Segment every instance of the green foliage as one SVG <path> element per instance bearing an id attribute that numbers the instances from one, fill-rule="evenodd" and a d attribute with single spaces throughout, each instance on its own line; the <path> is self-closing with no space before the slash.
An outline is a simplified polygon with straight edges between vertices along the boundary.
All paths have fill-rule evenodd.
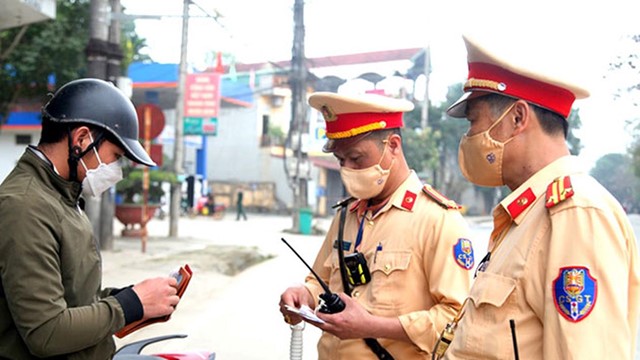
<path id="1" fill-rule="evenodd" d="M 122 74 L 127 74 L 128 66 L 133 62 L 151 61 L 152 59 L 149 55 L 140 53 L 141 50 L 147 47 L 146 39 L 139 37 L 135 30 L 135 23 L 132 21 L 122 22 L 121 43 L 121 48 L 123 52 L 123 58 L 121 61 L 121 68 Z"/>
<path id="2" fill-rule="evenodd" d="M 122 196 L 124 203 L 141 203 L 143 192 L 143 168 L 128 166 L 123 168 L 123 178 L 116 186 L 116 193 Z M 149 183 L 148 202 L 159 204 L 164 193 L 162 187 L 162 183 L 178 183 L 177 177 L 173 172 L 157 169 L 149 169 Z"/>
<path id="3" fill-rule="evenodd" d="M 568 119 L 568 125 L 569 125 L 567 138 L 566 142 L 572 155 L 579 155 L 579 154 L 583 147 L 581 143 L 581 139 L 575 135 L 574 131 L 581 128 L 581 120 L 579 114 L 579 109 L 572 109 Z"/>
<path id="4" fill-rule="evenodd" d="M 595 178 L 612 193 L 615 198 L 630 212 L 638 212 L 640 209 L 640 180 L 633 172 L 632 160 L 631 156 L 624 154 L 608 154 L 598 159 L 595 167 L 591 170 L 591 175 Z"/>
<path id="5" fill-rule="evenodd" d="M 413 169 L 419 174 L 430 174 L 435 167 L 436 169 L 438 162 L 438 152 L 436 146 L 437 139 L 440 135 L 434 132 L 430 129 L 422 130 L 419 125 L 420 119 L 420 109 L 416 108 L 415 110 L 405 115 L 405 119 L 406 125 L 402 132 L 403 140 L 403 151 L 409 167 Z"/>
<path id="6" fill-rule="evenodd" d="M 49 76 L 55 76 L 55 84 L 60 85 L 85 76 L 87 71 L 87 63 L 85 50 L 89 40 L 90 16 L 90 0 L 57 0 L 56 19 L 28 25 L 26 31 L 22 35 L 22 28 L 12 28 L 0 32 L 0 119 L 4 119 L 10 105 L 19 100 L 24 100 L 39 104 L 46 102 L 46 94 L 55 90 L 49 86 Z M 124 57 L 122 61 L 123 73 L 132 61 L 150 60 L 148 56 L 138 52 L 146 46 L 146 41 L 137 36 L 133 22 L 123 22 L 121 45 Z M 12 44 L 17 40 L 17 45 L 12 49 Z"/>
<path id="7" fill-rule="evenodd" d="M 89 13 L 89 0 L 57 0 L 57 16 L 55 21 L 47 21 L 30 25 L 18 45 L 13 51 L 6 53 L 10 45 L 20 32 L 20 28 L 14 28 L 0 32 L 0 65 L 0 115 L 5 114 L 9 105 L 17 99 L 41 97 L 52 89 L 47 88 L 49 75 L 55 74 L 57 84 L 65 83 L 82 76 L 85 72 L 86 62 L 84 50 L 88 41 Z"/>
<path id="8" fill-rule="evenodd" d="M 284 132 L 281 127 L 271 124 L 269 124 L 268 133 L 269 136 L 271 141 L 271 145 L 284 145 L 286 138 L 286 136 Z"/>

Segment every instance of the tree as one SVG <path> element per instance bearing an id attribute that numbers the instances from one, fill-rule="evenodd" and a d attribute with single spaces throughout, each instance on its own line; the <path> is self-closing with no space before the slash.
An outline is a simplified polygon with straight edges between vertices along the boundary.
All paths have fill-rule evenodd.
<path id="1" fill-rule="evenodd" d="M 624 154 L 608 154 L 597 160 L 596 165 L 592 170 L 591 175 L 595 178 L 606 188 L 612 193 L 628 212 L 637 212 L 640 208 L 640 180 L 633 172 L 631 156 Z"/>
<path id="2" fill-rule="evenodd" d="M 51 85 L 55 83 L 62 84 L 82 76 L 86 70 L 85 48 L 88 41 L 88 29 L 89 0 L 57 0 L 57 13 L 55 21 L 47 21 L 26 26 L 22 28 L 15 28 L 0 32 L 0 118 L 5 118 L 4 114 L 9 110 L 9 105 L 14 103 L 19 99 L 38 99 L 38 103 L 42 103 L 42 96 L 52 90 Z"/>
<path id="3" fill-rule="evenodd" d="M 640 39 L 640 34 L 636 34 L 628 37 L 634 49 L 630 49 L 629 53 L 619 55 L 611 62 L 611 68 L 628 81 L 618 92 L 615 96 L 619 99 L 623 94 L 628 96 L 631 100 L 632 107 L 637 107 L 640 103 Z M 640 176 L 640 123 L 637 117 L 634 119 L 627 119 L 627 123 L 632 126 L 635 139 L 633 144 L 629 148 L 628 152 L 632 160 L 631 165 L 634 169 L 635 176 Z"/>
<path id="4" fill-rule="evenodd" d="M 418 173 L 420 177 L 431 183 L 433 181 L 429 178 L 433 169 L 437 168 L 438 162 L 438 151 L 436 145 L 439 134 L 430 129 L 421 129 L 419 125 L 420 119 L 420 110 L 416 109 L 405 116 L 406 125 L 402 132 L 403 138 L 403 149 L 408 165 Z"/>
<path id="5" fill-rule="evenodd" d="M 86 49 L 89 39 L 89 8 L 90 0 L 57 0 L 56 19 L 1 31 L 0 32 L 0 120 L 4 121 L 11 105 L 23 100 L 40 105 L 46 101 L 46 93 L 54 91 L 56 86 L 87 75 Z M 147 55 L 140 54 L 140 50 L 146 46 L 146 41 L 136 36 L 134 22 L 129 22 L 124 25 L 122 33 L 122 46 L 125 57 L 122 62 L 124 68 L 132 61 L 140 61 L 149 59 Z"/>
<path id="6" fill-rule="evenodd" d="M 146 39 L 139 37 L 135 29 L 135 25 L 133 21 L 122 21 L 121 44 L 123 52 L 123 58 L 121 62 L 122 72 L 123 74 L 127 74 L 128 67 L 131 63 L 136 62 L 151 61 L 152 59 L 149 55 L 141 53 L 141 50 L 147 47 Z"/>
<path id="7" fill-rule="evenodd" d="M 579 155 L 579 154 L 583 147 L 581 143 L 581 139 L 575 135 L 574 130 L 577 130 L 581 128 L 581 120 L 579 114 L 579 109 L 572 109 L 572 110 L 567 120 L 568 121 L 568 125 L 567 144 L 572 155 Z"/>

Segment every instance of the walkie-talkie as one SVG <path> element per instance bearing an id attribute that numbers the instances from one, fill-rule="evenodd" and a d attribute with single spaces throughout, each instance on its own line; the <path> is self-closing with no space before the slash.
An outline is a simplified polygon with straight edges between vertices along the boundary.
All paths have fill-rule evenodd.
<path id="1" fill-rule="evenodd" d="M 341 312 L 345 307 L 344 303 L 337 294 L 331 292 L 327 285 L 315 272 L 296 251 L 284 238 L 280 238 L 294 253 L 312 273 L 318 281 L 326 293 L 319 295 L 321 302 L 320 306 L 318 310 L 323 313 L 332 314 Z"/>

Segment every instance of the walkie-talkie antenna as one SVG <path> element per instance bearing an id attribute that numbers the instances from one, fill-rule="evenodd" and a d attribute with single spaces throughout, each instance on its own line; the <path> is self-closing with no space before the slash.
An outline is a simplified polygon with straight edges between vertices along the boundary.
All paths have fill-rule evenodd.
<path id="1" fill-rule="evenodd" d="M 284 238 L 280 238 L 294 253 L 303 263 L 311 272 L 316 278 L 326 293 L 331 293 L 331 292 L 328 286 L 315 272 L 306 262 L 297 252 Z"/>
<path id="2" fill-rule="evenodd" d="M 297 252 L 284 238 L 280 238 L 294 253 L 303 263 L 311 272 L 315 277 L 326 293 L 319 295 L 321 301 L 319 309 L 320 312 L 332 314 L 340 312 L 346 307 L 344 303 L 337 294 L 331 292 L 328 286 L 315 272 Z"/>

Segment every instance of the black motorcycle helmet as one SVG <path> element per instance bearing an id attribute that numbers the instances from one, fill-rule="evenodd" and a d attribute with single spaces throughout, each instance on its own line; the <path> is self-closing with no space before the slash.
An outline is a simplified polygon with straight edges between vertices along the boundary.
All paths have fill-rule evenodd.
<path id="1" fill-rule="evenodd" d="M 138 140 L 139 135 L 137 113 L 131 101 L 117 88 L 111 83 L 100 79 L 86 78 L 72 81 L 59 88 L 50 100 L 42 109 L 42 116 L 50 121 L 62 123 L 81 123 L 95 126 L 106 131 L 116 139 L 119 145 L 125 152 L 125 156 L 134 162 L 149 166 L 157 166 L 150 157 Z M 70 161 L 72 155 L 70 148 Z"/>

